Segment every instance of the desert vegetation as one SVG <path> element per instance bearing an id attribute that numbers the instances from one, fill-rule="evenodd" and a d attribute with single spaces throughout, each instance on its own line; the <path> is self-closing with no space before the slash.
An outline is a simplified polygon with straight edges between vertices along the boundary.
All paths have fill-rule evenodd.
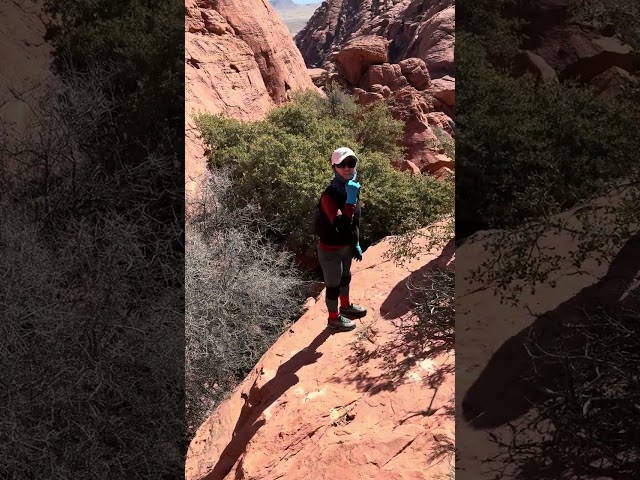
<path id="1" fill-rule="evenodd" d="M 186 299 L 185 319 L 186 417 L 187 436 L 191 437 L 208 415 L 250 371 L 259 359 L 290 324 L 302 315 L 301 306 L 309 290 L 295 266 L 291 255 L 265 239 L 264 232 L 268 227 L 255 204 L 243 204 L 227 170 L 222 169 L 210 173 L 202 182 L 196 194 L 189 198 L 186 231 L 185 291 Z"/>
<path id="2" fill-rule="evenodd" d="M 183 189 L 180 163 L 183 122 L 182 17 L 170 10 L 173 3 L 159 2 L 157 10 L 140 2 L 51 1 L 47 2 L 48 13 L 56 18 L 47 35 L 53 45 L 56 76 L 42 96 L 30 102 L 31 124 L 19 135 L 3 135 L 0 144 L 0 163 L 4 172 L 0 192 L 0 269 L 4 278 L 0 284 L 1 400 L 4 409 L 0 437 L 0 477 L 5 478 L 137 478 L 142 471 L 153 478 L 174 478 L 183 474 L 183 314 Z"/>
<path id="3" fill-rule="evenodd" d="M 509 424 L 512 434 L 493 438 L 501 447 L 499 476 L 515 468 L 520 478 L 630 478 L 638 475 L 637 452 L 632 436 L 638 432 L 627 420 L 638 397 L 635 358 L 629 354 L 637 320 L 637 289 L 631 284 L 638 270 L 636 257 L 629 253 L 637 249 L 639 192 L 637 155 L 640 137 L 627 126 L 639 123 L 638 88 L 631 85 L 614 99 L 602 99 L 587 85 L 569 81 L 545 84 L 528 75 L 515 78 L 510 74 L 515 56 L 527 38 L 528 21 L 517 14 L 531 6 L 531 2 L 507 1 L 495 2 L 458 2 L 457 44 L 458 106 L 456 217 L 461 238 L 483 229 L 501 228 L 486 240 L 490 257 L 469 276 L 494 290 L 499 300 L 517 304 L 523 291 L 535 293 L 539 284 L 552 283 L 556 273 L 571 267 L 578 273 L 587 261 L 613 263 L 609 273 L 618 277 L 620 291 L 610 292 L 605 285 L 597 300 L 594 293 L 569 300 L 581 313 L 572 318 L 566 309 L 542 315 L 525 333 L 524 345 L 532 371 L 528 381 L 542 393 L 542 399 L 535 400 L 535 413 Z M 640 26 L 631 1 L 573 1 L 571 13 L 580 15 L 585 24 L 612 26 L 623 41 L 637 49 Z M 572 252 L 563 255 L 545 245 L 545 240 L 562 235 L 573 239 Z M 555 327 L 550 334 L 548 317 L 552 316 Z"/>
<path id="4" fill-rule="evenodd" d="M 413 176 L 392 168 L 392 162 L 403 154 L 399 146 L 403 123 L 393 120 L 385 104 L 378 104 L 372 109 L 359 108 L 348 95 L 336 89 L 326 99 L 315 93 L 298 94 L 292 102 L 275 110 L 263 121 L 247 123 L 218 116 L 200 116 L 197 121 L 204 140 L 211 148 L 209 168 L 216 169 L 224 165 L 230 166 L 235 189 L 244 197 L 255 201 L 264 217 L 272 226 L 268 233 L 276 240 L 286 242 L 289 249 L 304 253 L 313 252 L 315 240 L 311 229 L 318 199 L 333 175 L 328 160 L 333 150 L 339 146 L 348 146 L 359 154 L 361 161 L 358 167 L 358 179 L 363 185 L 361 196 L 365 217 L 361 234 L 369 244 L 389 235 L 405 233 L 430 223 L 453 210 L 453 185 L 424 175 Z"/>
<path id="5" fill-rule="evenodd" d="M 214 406 L 229 394 L 287 327 L 300 316 L 303 302 L 312 287 L 294 261 L 301 254 L 313 254 L 317 241 L 312 232 L 313 215 L 321 193 L 333 176 L 328 160 L 333 150 L 342 145 L 351 146 L 361 157 L 357 177 L 363 182 L 364 230 L 371 244 L 389 234 L 401 234 L 426 225 L 451 212 L 453 205 L 453 185 L 424 176 L 413 176 L 391 168 L 392 160 L 403 155 L 399 145 L 403 125 L 392 118 L 384 104 L 366 110 L 356 105 L 352 98 L 339 90 L 330 90 L 326 98 L 310 92 L 298 94 L 293 101 L 274 110 L 261 122 L 244 122 L 220 116 L 201 115 L 195 120 L 210 151 L 209 173 L 195 197 L 189 199 L 189 214 L 186 220 L 186 244 L 187 420 L 190 436 Z"/>

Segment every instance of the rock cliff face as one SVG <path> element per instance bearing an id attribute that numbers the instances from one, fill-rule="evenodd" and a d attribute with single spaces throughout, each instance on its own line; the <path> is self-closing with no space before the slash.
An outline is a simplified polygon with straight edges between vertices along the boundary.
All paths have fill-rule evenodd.
<path id="1" fill-rule="evenodd" d="M 331 64 L 333 53 L 340 50 L 353 38 L 371 35 L 378 36 L 389 40 L 388 59 L 389 63 L 398 63 L 404 59 L 414 57 L 424 60 L 432 78 L 438 78 L 445 75 L 454 75 L 454 63 L 453 52 L 455 33 L 455 13 L 454 0 L 326 0 L 308 22 L 307 26 L 295 36 L 296 44 L 302 53 L 308 66 L 328 68 Z"/>
<path id="2" fill-rule="evenodd" d="M 353 266 L 352 299 L 369 307 L 369 316 L 358 321 L 359 327 L 351 332 L 331 333 L 326 328 L 326 309 L 323 295 L 267 352 L 247 378 L 201 427 L 191 443 L 186 460 L 187 480 L 273 479 L 282 478 L 290 480 L 339 478 L 344 480 L 369 479 L 387 480 L 448 478 L 454 445 L 454 419 L 452 414 L 454 389 L 454 356 L 452 343 L 412 337 L 403 327 L 411 313 L 407 285 L 436 266 L 453 262 L 453 241 L 444 250 L 434 251 L 400 269 L 382 258 L 382 254 L 390 245 L 383 241 L 367 251 L 362 262 Z"/>
<path id="3" fill-rule="evenodd" d="M 205 171 L 204 149 L 198 140 L 193 124 L 193 114 L 198 111 L 210 113 L 223 113 L 242 120 L 255 120 L 261 118 L 272 108 L 288 99 L 292 91 L 315 88 L 308 74 L 300 53 L 296 48 L 285 26 L 275 13 L 267 0 L 185 0 L 185 67 L 186 97 L 185 101 L 186 125 L 186 179 L 200 175 Z"/>

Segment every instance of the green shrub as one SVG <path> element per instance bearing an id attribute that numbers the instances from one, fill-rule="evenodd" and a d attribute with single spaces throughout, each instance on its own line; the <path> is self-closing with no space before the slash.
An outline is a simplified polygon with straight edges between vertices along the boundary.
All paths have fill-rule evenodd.
<path id="1" fill-rule="evenodd" d="M 453 139 L 449 136 L 446 133 L 441 127 L 435 126 L 432 129 L 432 130 L 437 139 L 437 147 L 442 148 L 447 156 L 455 161 L 455 143 Z"/>
<path id="2" fill-rule="evenodd" d="M 458 134 L 456 138 L 457 170 L 457 192 L 456 213 L 459 224 L 467 234 L 480 228 L 497 228 L 516 227 L 529 220 L 565 210 L 590 197 L 606 190 L 611 182 L 629 175 L 637 166 L 636 157 L 640 144 L 636 135 L 629 135 L 629 126 L 638 124 L 638 112 L 619 103 L 595 97 L 589 90 L 567 85 L 537 86 L 531 78 L 514 79 L 500 74 L 485 60 L 481 43 L 472 35 L 460 34 L 457 43 L 458 55 L 457 68 L 464 77 L 456 93 L 460 110 L 465 113 L 458 118 Z"/>
<path id="3" fill-rule="evenodd" d="M 398 234 L 429 223 L 453 208 L 453 186 L 424 176 L 414 176 L 394 170 L 391 166 L 391 158 L 399 152 L 398 145 L 402 131 L 402 124 L 394 120 L 383 104 L 372 109 L 358 109 L 357 113 L 350 110 L 348 96 L 342 97 L 344 108 L 314 93 L 295 95 L 293 102 L 274 110 L 263 121 L 248 123 L 216 116 L 200 115 L 195 119 L 205 141 L 211 148 L 209 163 L 211 168 L 232 166 L 236 192 L 243 198 L 256 201 L 265 219 L 273 226 L 272 233 L 287 241 L 288 246 L 311 253 L 316 241 L 312 231 L 313 220 L 320 195 L 333 176 L 328 160 L 334 149 L 340 146 L 349 146 L 358 154 L 361 160 L 358 170 L 362 186 L 361 197 L 363 204 L 363 233 L 373 242 L 389 234 Z M 338 116 L 328 115 L 330 109 L 351 112 Z"/>
<path id="4" fill-rule="evenodd" d="M 362 144 L 365 152 L 380 152 L 386 154 L 391 158 L 395 158 L 402 155 L 402 148 L 400 147 L 399 140 L 403 133 L 404 124 L 400 121 L 392 119 L 388 106 L 382 102 L 375 102 L 372 106 L 363 108 L 361 110 L 359 121 L 354 124 L 354 133 L 359 143 Z"/>

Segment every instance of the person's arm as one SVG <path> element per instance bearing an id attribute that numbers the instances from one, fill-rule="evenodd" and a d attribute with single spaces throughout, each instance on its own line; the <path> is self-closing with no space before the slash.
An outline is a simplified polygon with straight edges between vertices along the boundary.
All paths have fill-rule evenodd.
<path id="1" fill-rule="evenodd" d="M 351 223 L 355 210 L 355 205 L 345 205 L 344 212 L 338 208 L 338 206 L 334 200 L 328 195 L 323 195 L 320 202 L 322 211 L 323 211 L 334 227 L 338 232 L 344 235 L 348 235 L 351 229 Z"/>
<path id="2" fill-rule="evenodd" d="M 340 210 L 334 200 L 328 195 L 323 195 L 321 199 L 321 206 L 322 210 L 332 223 L 334 223 L 337 217 L 344 215 L 350 220 L 354 218 L 353 217 L 355 212 L 355 205 L 349 204 L 345 204 L 344 211 Z"/>

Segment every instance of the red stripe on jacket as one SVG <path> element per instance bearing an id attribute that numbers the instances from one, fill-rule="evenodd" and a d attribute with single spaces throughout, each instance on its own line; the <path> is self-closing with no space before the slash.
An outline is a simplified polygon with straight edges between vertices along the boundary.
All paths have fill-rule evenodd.
<path id="1" fill-rule="evenodd" d="M 355 204 L 345 204 L 344 211 L 341 211 L 333 198 L 328 195 L 323 195 L 320 201 L 321 208 L 332 224 L 338 215 L 345 215 L 352 221 L 355 211 Z M 320 248 L 325 251 L 336 251 L 344 248 L 350 244 L 340 245 L 328 245 L 320 241 L 319 244 Z"/>

